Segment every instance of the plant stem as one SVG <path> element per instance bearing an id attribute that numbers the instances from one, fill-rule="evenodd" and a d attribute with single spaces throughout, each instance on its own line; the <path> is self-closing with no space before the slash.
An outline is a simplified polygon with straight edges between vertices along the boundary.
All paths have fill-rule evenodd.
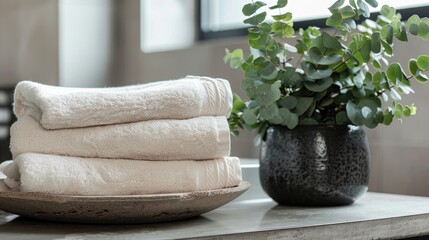
<path id="1" fill-rule="evenodd" d="M 343 61 L 333 68 L 333 71 L 337 70 L 340 67 L 345 64 L 346 64 L 346 62 L 350 60 L 350 57 L 349 57 Z M 367 38 L 362 45 L 363 46 L 358 47 L 360 48 L 358 49 L 354 52 L 351 54 L 353 55 L 360 51 L 365 45 L 369 40 Z"/>

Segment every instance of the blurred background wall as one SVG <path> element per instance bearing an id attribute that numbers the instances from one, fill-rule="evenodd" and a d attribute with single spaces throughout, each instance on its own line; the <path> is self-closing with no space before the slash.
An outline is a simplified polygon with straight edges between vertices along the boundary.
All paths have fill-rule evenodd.
<path id="1" fill-rule="evenodd" d="M 144 53 L 141 49 L 141 35 L 140 0 L 115 1 L 111 0 L 0 0 L 0 87 L 12 86 L 21 80 L 28 79 L 42 83 L 66 86 L 93 87 L 116 86 L 179 78 L 189 75 L 204 75 L 228 79 L 234 91 L 242 94 L 240 83 L 242 76 L 239 71 L 233 70 L 223 63 L 224 49 L 247 48 L 246 38 L 242 37 L 202 41 L 193 41 L 192 45 L 183 49 L 162 52 Z M 398 122 L 389 127 L 381 126 L 374 130 L 367 130 L 372 152 L 372 168 L 370 190 L 384 192 L 429 196 L 429 132 L 426 122 L 429 117 L 429 85 L 416 85 L 416 94 L 407 97 L 407 101 L 416 103 L 419 111 L 415 117 L 404 120 L 402 124 Z M 406 64 L 407 59 L 423 54 L 429 54 L 429 43 L 412 38 L 406 46 L 397 43 L 396 61 Z M 248 158 L 254 158 L 258 156 L 259 149 L 253 145 L 253 134 L 243 131 L 239 138 L 233 138 L 232 155 Z M 185 0 L 188 7 L 183 11 L 195 23 L 196 0 Z M 196 24 L 186 27 L 195 30 Z M 159 30 L 169 32 L 167 28 Z"/>

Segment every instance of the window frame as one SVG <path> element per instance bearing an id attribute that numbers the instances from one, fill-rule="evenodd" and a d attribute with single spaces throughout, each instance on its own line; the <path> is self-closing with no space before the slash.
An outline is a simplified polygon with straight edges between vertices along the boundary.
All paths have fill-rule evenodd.
<path id="1" fill-rule="evenodd" d="M 197 37 L 199 41 L 212 40 L 225 38 L 240 37 L 246 36 L 248 32 L 246 28 L 240 28 L 228 30 L 214 31 L 209 31 L 207 32 L 202 30 L 202 15 L 203 13 L 201 0 L 197 0 L 197 4 L 196 8 L 197 14 L 197 27 L 198 31 L 197 33 Z M 427 6 L 416 7 L 397 9 L 397 12 L 401 14 L 403 19 L 407 19 L 413 15 L 416 14 L 421 17 L 429 17 L 429 2 Z M 294 21 L 294 28 L 296 31 L 302 28 L 306 28 L 309 26 L 315 26 L 321 28 L 329 28 L 325 24 L 327 18 L 319 18 L 315 19 L 306 20 L 298 21 Z M 370 14 L 370 19 L 375 20 L 379 14 L 379 12 L 374 12 Z"/>

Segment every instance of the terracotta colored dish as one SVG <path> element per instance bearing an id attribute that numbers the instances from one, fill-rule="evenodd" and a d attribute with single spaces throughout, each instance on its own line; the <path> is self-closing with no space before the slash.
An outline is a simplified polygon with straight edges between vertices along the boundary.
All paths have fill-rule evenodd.
<path id="1" fill-rule="evenodd" d="M 250 187 L 250 182 L 244 182 L 238 187 L 215 190 L 172 194 L 146 195 L 110 196 L 76 196 L 54 195 L 35 193 L 13 192 L 0 192 L 0 209 L 12 213 L 31 218 L 52 221 L 83 223 L 108 224 L 124 224 L 147 223 L 164 222 L 184 219 L 194 217 L 219 207 L 231 201 L 239 196 Z"/>

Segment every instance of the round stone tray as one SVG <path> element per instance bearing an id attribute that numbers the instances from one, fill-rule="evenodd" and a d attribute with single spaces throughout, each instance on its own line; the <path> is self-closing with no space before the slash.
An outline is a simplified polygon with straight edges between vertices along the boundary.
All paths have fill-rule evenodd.
<path id="1" fill-rule="evenodd" d="M 0 209 L 11 213 L 30 218 L 52 221 L 101 224 L 127 224 L 163 222 L 179 220 L 194 217 L 219 207 L 235 199 L 250 187 L 250 183 L 243 181 L 241 185 L 237 187 L 214 190 L 184 193 L 145 195 L 107 196 L 81 196 L 53 195 L 37 193 L 13 192 L 0 192 Z"/>

